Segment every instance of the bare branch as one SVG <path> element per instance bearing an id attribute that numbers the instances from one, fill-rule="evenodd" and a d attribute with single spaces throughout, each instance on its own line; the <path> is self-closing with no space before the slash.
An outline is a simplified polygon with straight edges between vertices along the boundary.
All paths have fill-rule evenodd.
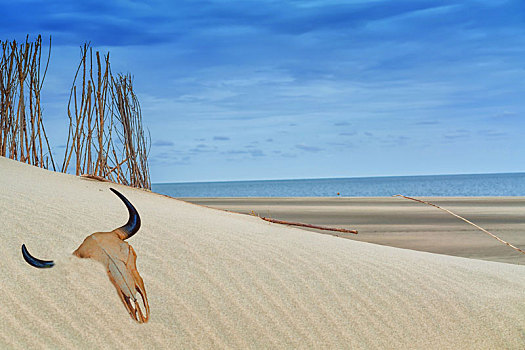
<path id="1" fill-rule="evenodd" d="M 421 200 L 414 198 L 402 195 L 394 195 L 394 197 L 400 197 L 414 201 L 432 206 L 446 212 L 459 219 L 475 227 L 485 233 L 489 235 L 497 240 L 502 243 L 523 254 L 525 254 L 525 251 L 524 251 L 505 241 L 488 231 L 481 227 L 462 217 L 458 215 L 447 209 L 441 207 L 432 203 Z"/>
<path id="2" fill-rule="evenodd" d="M 358 231 L 354 230 L 350 230 L 341 228 L 333 228 L 327 227 L 308 224 L 278 220 L 264 217 L 260 217 L 262 220 L 274 223 L 288 225 L 303 227 L 311 228 L 315 229 L 331 231 L 358 234 Z"/>

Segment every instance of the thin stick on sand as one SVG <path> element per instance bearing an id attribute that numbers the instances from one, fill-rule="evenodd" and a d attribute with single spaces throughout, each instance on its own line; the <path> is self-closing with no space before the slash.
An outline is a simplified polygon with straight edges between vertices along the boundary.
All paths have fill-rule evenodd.
<path id="1" fill-rule="evenodd" d="M 274 223 L 288 225 L 303 227 L 311 228 L 330 231 L 341 232 L 347 233 L 358 234 L 358 231 L 354 230 L 349 230 L 341 228 L 332 228 L 326 227 L 307 224 L 278 220 L 264 217 L 259 217 L 263 220 Z"/>
<path id="2" fill-rule="evenodd" d="M 83 174 L 79 176 L 82 178 L 85 178 L 102 182 L 110 182 L 115 183 L 112 181 L 97 175 L 87 174 Z"/>
<path id="3" fill-rule="evenodd" d="M 505 241 L 501 239 L 495 235 L 481 227 L 462 217 L 454 213 L 447 209 L 442 208 L 435 204 L 403 195 L 394 195 L 394 197 L 400 197 L 418 202 L 432 206 L 444 211 L 465 222 L 469 224 L 486 233 L 497 240 L 506 245 L 523 254 L 525 254 L 525 251 L 524 251 Z"/>

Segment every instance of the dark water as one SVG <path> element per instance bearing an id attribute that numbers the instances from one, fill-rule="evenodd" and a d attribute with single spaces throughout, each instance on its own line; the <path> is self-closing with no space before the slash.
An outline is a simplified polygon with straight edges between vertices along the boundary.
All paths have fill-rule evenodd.
<path id="1" fill-rule="evenodd" d="M 174 197 L 335 197 L 339 191 L 341 196 L 360 197 L 391 196 L 397 194 L 402 194 L 412 196 L 525 196 L 525 173 L 509 173 L 503 174 L 447 175 L 350 178 L 251 181 L 215 182 L 152 184 L 152 190 L 156 192 Z"/>

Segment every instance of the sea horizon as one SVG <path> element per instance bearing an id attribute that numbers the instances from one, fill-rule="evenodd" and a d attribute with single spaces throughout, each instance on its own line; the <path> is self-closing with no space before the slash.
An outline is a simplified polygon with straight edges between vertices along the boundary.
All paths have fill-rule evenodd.
<path id="1" fill-rule="evenodd" d="M 354 179 L 384 178 L 422 177 L 445 176 L 459 176 L 482 175 L 512 175 L 525 174 L 525 171 L 521 172 L 501 172 L 479 173 L 470 173 L 436 174 L 427 174 L 405 175 L 382 175 L 360 176 L 356 176 L 342 177 L 338 176 L 334 177 L 316 177 L 294 178 L 257 179 L 231 180 L 211 180 L 189 181 L 158 182 L 151 183 L 155 185 L 178 184 L 189 184 L 212 183 L 220 183 L 243 182 L 283 181 L 309 180 Z"/>
<path id="2" fill-rule="evenodd" d="M 511 172 L 505 173 L 429 175 L 380 176 L 290 179 L 270 180 L 201 181 L 193 182 L 152 183 L 152 190 L 156 192 L 174 197 L 335 197 L 339 196 L 354 197 L 384 197 L 400 194 L 419 196 L 455 196 L 459 197 L 490 196 L 525 196 L 525 172 Z"/>

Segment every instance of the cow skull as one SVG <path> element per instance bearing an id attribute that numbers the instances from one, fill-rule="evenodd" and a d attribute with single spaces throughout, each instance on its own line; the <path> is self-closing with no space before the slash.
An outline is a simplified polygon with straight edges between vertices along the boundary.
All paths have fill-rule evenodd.
<path id="1" fill-rule="evenodd" d="M 146 293 L 143 281 L 136 268 L 136 254 L 132 246 L 128 244 L 125 240 L 131 237 L 139 230 L 141 223 L 140 216 L 134 207 L 123 195 L 113 188 L 109 188 L 125 203 L 129 213 L 129 217 L 128 221 L 125 225 L 110 232 L 96 232 L 87 237 L 83 242 L 72 254 L 80 258 L 91 258 L 101 263 L 105 266 L 109 278 L 115 287 L 119 296 L 132 318 L 139 323 L 144 323 L 148 321 L 150 311 Z M 38 268 L 50 268 L 54 266 L 54 261 L 36 259 L 30 254 L 24 245 L 22 245 L 22 254 L 27 263 Z M 136 296 L 136 291 L 140 294 L 145 311 L 143 314 L 141 305 Z"/>

